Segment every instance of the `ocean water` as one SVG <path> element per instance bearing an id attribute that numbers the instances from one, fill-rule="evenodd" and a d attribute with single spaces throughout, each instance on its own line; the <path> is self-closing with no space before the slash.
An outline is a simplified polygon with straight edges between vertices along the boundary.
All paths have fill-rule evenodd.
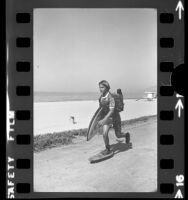
<path id="1" fill-rule="evenodd" d="M 73 92 L 75 93 L 67 92 L 35 92 L 34 98 L 34 102 L 52 102 L 69 101 L 74 101 L 91 100 L 97 100 L 99 95 L 98 93 L 87 92 L 79 93 Z"/>
<path id="2" fill-rule="evenodd" d="M 98 100 L 90 100 L 84 101 L 86 100 L 79 101 L 73 100 L 75 101 L 70 101 L 48 102 L 34 102 L 34 135 L 50 133 L 74 129 L 87 128 L 92 117 L 99 105 Z M 153 115 L 157 114 L 157 98 L 153 101 L 147 101 L 146 99 L 142 99 L 138 101 L 134 99 L 124 99 L 125 107 L 124 111 L 120 113 L 122 120 L 127 120 L 145 116 Z M 74 116 L 76 124 L 72 122 L 71 116 Z"/>
<path id="3" fill-rule="evenodd" d="M 94 100 L 98 100 L 100 93 L 98 92 L 78 92 L 80 93 L 72 92 L 34 92 L 34 102 L 50 102 L 75 101 L 81 101 Z M 141 92 L 131 93 L 123 93 L 125 99 L 138 99 L 143 97 L 143 91 L 139 91 Z"/>

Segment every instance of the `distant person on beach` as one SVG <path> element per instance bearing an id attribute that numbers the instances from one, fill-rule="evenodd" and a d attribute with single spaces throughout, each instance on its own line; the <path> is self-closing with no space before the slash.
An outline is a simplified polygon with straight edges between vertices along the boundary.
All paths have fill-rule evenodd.
<path id="1" fill-rule="evenodd" d="M 125 142 L 128 143 L 130 142 L 130 135 L 127 131 L 127 133 L 122 133 L 121 130 L 121 118 L 119 112 L 121 111 L 117 109 L 116 102 L 114 97 L 115 96 L 110 93 L 110 87 L 109 83 L 105 80 L 103 80 L 99 82 L 99 88 L 101 95 L 99 99 L 99 103 L 102 108 L 103 108 L 102 113 L 102 121 L 101 119 L 98 123 L 98 125 L 103 127 L 103 137 L 106 149 L 104 149 L 106 150 L 102 153 L 106 155 L 109 153 L 110 153 L 110 149 L 108 133 L 111 126 L 113 125 L 115 132 L 117 138 L 125 138 Z M 118 88 L 117 92 L 120 96 L 120 97 L 123 102 L 123 96 L 120 88 L 119 90 Z"/>
<path id="2" fill-rule="evenodd" d="M 70 116 L 70 120 L 71 119 L 73 124 L 74 124 L 78 123 L 75 121 L 75 117 L 74 116 Z"/>

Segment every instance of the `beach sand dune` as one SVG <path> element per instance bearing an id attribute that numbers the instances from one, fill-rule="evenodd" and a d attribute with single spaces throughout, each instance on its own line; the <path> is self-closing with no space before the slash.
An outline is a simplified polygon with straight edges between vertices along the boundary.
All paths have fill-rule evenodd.
<path id="1" fill-rule="evenodd" d="M 129 131 L 131 135 L 132 148 L 127 144 L 116 138 L 112 128 L 109 134 L 111 147 L 115 150 L 115 155 L 109 159 L 98 163 L 92 164 L 87 159 L 105 148 L 104 147 L 102 135 L 97 135 L 90 141 L 86 141 L 85 137 L 84 137 L 73 144 L 67 146 L 54 148 L 38 153 L 34 153 L 34 191 L 37 192 L 153 192 L 157 190 L 157 117 L 152 117 L 146 122 L 134 124 L 128 127 L 123 127 L 124 131 Z"/>

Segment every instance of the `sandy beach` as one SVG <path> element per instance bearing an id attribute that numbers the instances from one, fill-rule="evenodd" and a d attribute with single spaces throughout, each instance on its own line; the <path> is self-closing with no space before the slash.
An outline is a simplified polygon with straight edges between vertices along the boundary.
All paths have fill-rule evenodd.
<path id="1" fill-rule="evenodd" d="M 56 132 L 68 130 L 84 128 L 88 128 L 89 123 L 93 115 L 97 109 L 99 105 L 98 101 L 65 101 L 63 102 L 40 102 L 34 103 L 34 136 L 41 134 L 51 133 Z M 133 119 L 144 116 L 155 115 L 157 114 L 157 100 L 151 101 L 147 101 L 146 99 L 142 99 L 136 102 L 136 99 L 128 99 L 124 101 L 125 107 L 124 111 L 120 113 L 122 121 L 126 120 Z M 74 125 L 70 117 L 75 116 L 75 121 Z"/>
<path id="2" fill-rule="evenodd" d="M 34 191 L 37 192 L 111 192 L 153 192 L 157 190 L 157 118 L 156 117 L 149 117 L 147 121 L 141 121 L 137 123 L 134 123 L 127 127 L 123 126 L 123 131 L 129 131 L 131 135 L 131 139 L 132 147 L 121 140 L 116 138 L 112 128 L 109 134 L 111 146 L 115 153 L 113 157 L 107 160 L 98 163 L 92 164 L 89 163 L 88 158 L 94 155 L 105 148 L 104 147 L 102 135 L 96 135 L 89 143 L 84 136 L 75 138 L 74 143 L 69 145 L 46 150 L 39 153 L 34 153 Z"/>

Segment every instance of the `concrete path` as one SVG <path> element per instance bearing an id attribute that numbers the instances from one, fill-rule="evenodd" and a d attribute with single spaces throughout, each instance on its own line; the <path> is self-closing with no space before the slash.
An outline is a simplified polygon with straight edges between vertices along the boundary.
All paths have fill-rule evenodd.
<path id="1" fill-rule="evenodd" d="M 109 132 L 111 146 L 115 152 L 115 155 L 109 159 L 98 163 L 92 164 L 88 161 L 89 157 L 94 155 L 104 149 L 103 139 L 101 135 L 97 135 L 89 142 L 85 140 L 85 137 L 81 137 L 75 141 L 75 144 L 71 144 L 67 146 L 50 149 L 39 153 L 34 153 L 34 191 L 37 192 L 149 192 L 156 191 L 157 187 L 157 122 L 156 117 L 150 119 L 146 122 L 132 125 L 128 127 L 124 127 L 125 131 L 129 131 L 131 135 L 132 148 L 122 140 L 117 140 L 113 131 L 113 129 Z"/>

